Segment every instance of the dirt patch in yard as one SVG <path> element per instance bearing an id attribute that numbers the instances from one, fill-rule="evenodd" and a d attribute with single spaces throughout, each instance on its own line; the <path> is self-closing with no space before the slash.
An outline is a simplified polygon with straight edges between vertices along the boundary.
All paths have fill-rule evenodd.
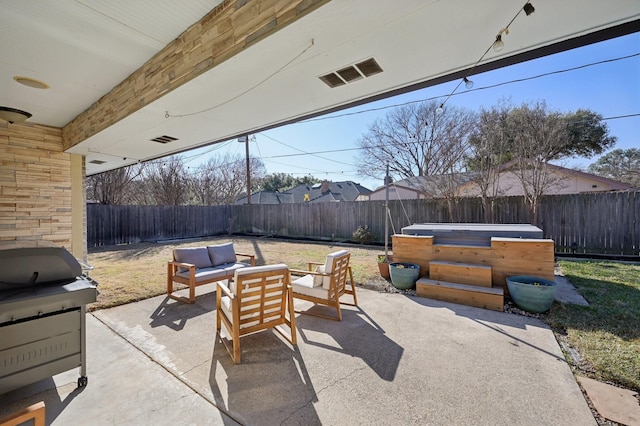
<path id="1" fill-rule="evenodd" d="M 350 262 L 357 286 L 379 291 L 390 292 L 397 291 L 387 281 L 380 277 L 377 265 L 377 255 L 385 252 L 381 247 L 361 246 L 332 243 L 305 242 L 262 238 L 234 237 L 225 236 L 194 240 L 188 240 L 159 243 L 144 243 L 89 249 L 88 261 L 95 268 L 89 275 L 98 282 L 99 295 L 97 302 L 89 305 L 88 310 L 101 309 L 165 294 L 167 282 L 167 262 L 172 260 L 172 249 L 179 247 L 192 247 L 219 244 L 232 241 L 237 252 L 256 255 L 256 265 L 284 263 L 293 269 L 307 269 L 307 262 L 312 261 L 324 262 L 326 256 L 329 252 L 347 248 L 351 254 Z"/>

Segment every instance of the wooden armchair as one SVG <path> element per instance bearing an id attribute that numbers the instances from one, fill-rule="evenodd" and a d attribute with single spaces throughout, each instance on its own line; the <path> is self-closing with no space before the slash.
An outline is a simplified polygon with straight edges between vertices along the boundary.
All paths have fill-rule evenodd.
<path id="1" fill-rule="evenodd" d="M 357 297 L 351 267 L 349 266 L 350 254 L 347 250 L 340 250 L 327 255 L 326 263 L 308 262 L 308 271 L 296 270 L 291 270 L 292 275 L 305 275 L 292 281 L 293 297 L 335 308 L 337 313 L 336 317 L 321 314 L 309 311 L 301 312 L 321 317 L 341 321 L 341 314 L 340 303 L 357 307 Z M 350 294 L 353 298 L 353 303 L 341 302 L 340 298 L 345 294 Z"/>
<path id="2" fill-rule="evenodd" d="M 286 264 L 278 264 L 263 266 L 242 268 L 235 271 L 234 279 L 228 287 L 222 282 L 218 282 L 216 296 L 216 329 L 219 336 L 222 323 L 231 337 L 231 345 L 220 335 L 222 341 L 236 364 L 240 363 L 241 359 L 240 337 L 252 333 L 270 328 L 274 328 L 293 345 L 296 345 L 295 316 L 291 291 L 289 270 Z M 283 324 L 288 326 L 290 333 L 283 329 Z"/>

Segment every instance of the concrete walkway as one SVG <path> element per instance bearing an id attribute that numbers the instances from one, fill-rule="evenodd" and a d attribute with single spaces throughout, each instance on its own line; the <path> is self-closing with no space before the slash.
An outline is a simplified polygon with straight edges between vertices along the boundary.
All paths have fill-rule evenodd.
<path id="1" fill-rule="evenodd" d="M 298 345 L 293 348 L 271 330 L 242 338 L 242 364 L 234 365 L 221 342 L 215 338 L 215 293 L 200 293 L 194 306 L 159 297 L 88 314 L 88 387 L 76 389 L 77 369 L 0 397 L 0 417 L 43 399 L 47 408 L 47 425 L 83 424 L 103 425 L 128 424 L 179 425 L 237 424 L 264 425 L 284 424 L 471 425 L 596 425 L 594 419 L 550 329 L 537 319 L 424 299 L 358 289 L 360 308 L 344 308 L 342 323 L 304 315 L 297 315 Z M 296 300 L 296 306 L 303 309 L 310 306 Z"/>

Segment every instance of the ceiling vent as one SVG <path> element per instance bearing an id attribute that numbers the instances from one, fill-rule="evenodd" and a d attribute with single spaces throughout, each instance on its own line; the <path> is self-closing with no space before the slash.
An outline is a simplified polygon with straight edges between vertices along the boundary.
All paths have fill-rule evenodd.
<path id="1" fill-rule="evenodd" d="M 107 163 L 105 162 L 107 161 L 99 160 L 93 160 L 89 161 L 90 164 L 94 164 L 99 165 Z"/>
<path id="2" fill-rule="evenodd" d="M 365 77 L 369 77 L 376 74 L 380 73 L 383 71 L 379 64 L 372 58 L 368 59 L 355 65 Z"/>
<path id="3" fill-rule="evenodd" d="M 319 77 L 322 81 L 330 87 L 333 88 L 344 85 L 351 82 L 377 74 L 383 71 L 374 58 L 371 58 L 353 65 L 348 66 L 334 72 Z"/>
<path id="4" fill-rule="evenodd" d="M 151 141 L 152 141 L 164 144 L 172 142 L 178 140 L 178 138 L 173 137 L 165 135 L 151 139 Z"/>

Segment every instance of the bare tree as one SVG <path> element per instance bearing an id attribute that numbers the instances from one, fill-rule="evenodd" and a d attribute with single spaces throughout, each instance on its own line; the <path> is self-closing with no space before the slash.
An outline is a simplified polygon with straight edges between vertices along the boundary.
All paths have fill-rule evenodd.
<path id="1" fill-rule="evenodd" d="M 144 176 L 143 195 L 145 204 L 166 205 L 180 205 L 187 204 L 189 200 L 189 192 L 188 177 L 181 157 L 177 156 L 172 156 L 167 158 L 150 162 L 145 169 L 143 176 Z"/>
<path id="2" fill-rule="evenodd" d="M 474 115 L 465 109 L 449 106 L 440 111 L 438 102 L 433 101 L 403 106 L 392 110 L 383 118 L 370 125 L 367 133 L 357 142 L 361 149 L 358 174 L 379 179 L 384 176 L 387 163 L 389 164 L 390 175 L 397 180 L 415 176 L 442 175 L 456 169 L 467 147 L 467 138 L 472 128 Z"/>
<path id="3" fill-rule="evenodd" d="M 482 109 L 475 129 L 470 137 L 470 146 L 468 164 L 469 168 L 474 171 L 473 184 L 477 186 L 482 202 L 484 219 L 485 223 L 495 223 L 495 199 L 501 194 L 500 177 L 501 166 L 509 155 L 509 150 L 506 132 L 509 110 L 507 106 L 501 105 L 488 109 Z"/>
<path id="4" fill-rule="evenodd" d="M 562 114 L 549 110 L 545 102 L 538 102 L 532 105 L 524 105 L 511 111 L 508 125 L 511 129 L 515 157 L 513 170 L 522 186 L 526 203 L 529 207 L 533 224 L 537 219 L 537 209 L 541 196 L 554 186 L 560 186 L 562 178 L 550 171 L 548 161 L 556 157 L 559 148 L 567 145 L 571 137 L 567 128 L 567 123 Z"/>
<path id="5" fill-rule="evenodd" d="M 232 156 L 228 154 L 220 157 L 211 157 L 208 162 L 198 167 L 195 173 L 190 176 L 189 185 L 193 194 L 195 203 L 206 205 L 225 205 L 235 203 L 236 199 L 247 190 L 246 159 L 239 156 Z M 258 187 L 260 181 L 266 174 L 264 164 L 258 158 L 250 158 L 250 163 L 252 190 Z"/>
<path id="6" fill-rule="evenodd" d="M 135 203 L 134 182 L 141 174 L 144 169 L 144 164 L 138 164 L 105 172 L 87 177 L 87 198 L 102 204 L 113 204 L 118 205 Z"/>

